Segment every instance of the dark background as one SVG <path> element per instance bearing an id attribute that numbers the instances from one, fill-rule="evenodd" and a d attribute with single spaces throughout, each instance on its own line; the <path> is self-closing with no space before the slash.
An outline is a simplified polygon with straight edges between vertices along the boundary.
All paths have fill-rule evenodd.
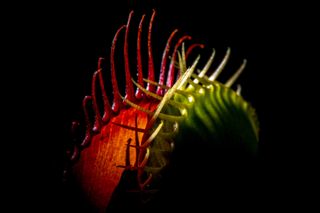
<path id="1" fill-rule="evenodd" d="M 65 147 L 69 142 L 69 129 L 72 120 L 82 118 L 81 103 L 83 96 L 90 93 L 91 77 L 95 70 L 98 57 L 103 56 L 108 59 L 112 39 L 118 27 L 125 23 L 132 8 L 136 12 L 133 18 L 131 32 L 135 33 L 141 14 L 146 13 L 148 21 L 154 7 L 157 12 L 153 32 L 154 55 L 156 68 L 159 67 L 161 54 L 166 40 L 173 29 L 178 28 L 182 36 L 185 32 L 193 37 L 194 41 L 202 42 L 209 48 L 214 47 L 217 51 L 217 58 L 221 58 L 229 45 L 232 50 L 230 62 L 220 79 L 225 80 L 231 72 L 239 66 L 243 58 L 248 59 L 248 65 L 238 82 L 243 86 L 242 95 L 256 108 L 261 128 L 260 136 L 259 175 L 255 181 L 258 209 L 272 208 L 279 205 L 284 208 L 301 205 L 303 193 L 313 188 L 309 182 L 309 170 L 314 156 L 306 146 L 310 139 L 308 135 L 301 133 L 303 129 L 311 130 L 304 120 L 311 108 L 303 108 L 309 98 L 309 93 L 302 89 L 309 80 L 308 76 L 311 71 L 303 60 L 310 57 L 306 48 L 312 46 L 311 37 L 315 35 L 308 31 L 313 12 L 301 5 L 269 3 L 227 2 L 221 3 L 198 0 L 194 2 L 178 1 L 157 1 L 119 1 L 100 4 L 88 3 L 35 5 L 29 10 L 20 7 L 16 17 L 20 25 L 15 26 L 15 36 L 22 38 L 13 54 L 24 68 L 19 69 L 19 78 L 14 81 L 24 89 L 14 94 L 23 97 L 18 102 L 18 109 L 14 111 L 23 115 L 22 127 L 18 134 L 15 131 L 12 135 L 22 136 L 23 146 L 19 145 L 23 160 L 11 169 L 18 173 L 16 182 L 19 186 L 14 192 L 13 198 L 24 201 L 22 205 L 12 207 L 38 209 L 44 212 L 71 210 L 81 210 L 82 206 L 72 206 L 77 202 L 76 198 L 66 196 L 62 182 L 63 155 Z M 314 90 L 310 82 L 307 89 Z"/>

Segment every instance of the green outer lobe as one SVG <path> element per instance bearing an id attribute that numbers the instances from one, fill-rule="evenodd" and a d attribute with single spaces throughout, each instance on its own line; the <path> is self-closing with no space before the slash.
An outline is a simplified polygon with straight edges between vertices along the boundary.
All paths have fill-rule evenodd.
<path id="1" fill-rule="evenodd" d="M 238 95 L 231 89 L 217 82 L 213 82 L 209 87 L 202 87 L 204 92 L 200 93 L 195 90 L 193 92 L 195 101 L 192 107 L 188 110 L 188 114 L 185 119 L 185 121 L 180 123 L 180 130 L 183 131 L 193 132 L 199 136 L 202 141 L 212 141 L 209 143 L 230 143 L 225 145 L 240 147 L 244 151 L 253 154 L 257 153 L 258 137 L 258 123 L 256 115 L 253 108 L 242 97 Z M 183 141 L 183 136 L 179 138 Z M 179 143 L 181 142 L 177 141 L 175 142 Z"/>

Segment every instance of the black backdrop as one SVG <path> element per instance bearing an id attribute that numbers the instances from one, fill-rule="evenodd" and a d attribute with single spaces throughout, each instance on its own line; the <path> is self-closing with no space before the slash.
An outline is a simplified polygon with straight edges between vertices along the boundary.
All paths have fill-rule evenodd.
<path id="1" fill-rule="evenodd" d="M 307 23 L 300 14 L 304 9 L 296 5 L 279 5 L 275 3 L 251 3 L 245 2 L 237 3 L 225 1 L 221 3 L 198 0 L 194 2 L 178 1 L 158 1 L 111 1 L 103 4 L 85 3 L 45 5 L 37 5 L 25 15 L 18 17 L 22 24 L 18 34 L 24 35 L 26 41 L 18 48 L 22 57 L 30 69 L 21 70 L 21 80 L 30 90 L 21 91 L 26 98 L 24 110 L 28 111 L 25 122 L 26 136 L 32 143 L 28 143 L 29 152 L 22 151 L 26 157 L 26 166 L 19 165 L 18 179 L 26 189 L 18 188 L 16 195 L 33 209 L 38 208 L 44 212 L 51 211 L 62 212 L 66 210 L 82 211 L 84 207 L 76 204 L 77 200 L 65 192 L 61 180 L 64 148 L 69 139 L 69 129 L 71 121 L 82 116 L 81 101 L 83 96 L 90 93 L 91 77 L 96 68 L 97 57 L 102 56 L 108 58 L 112 39 L 118 27 L 125 23 L 129 12 L 133 9 L 135 12 L 131 32 L 135 31 L 140 16 L 145 12 L 149 18 L 153 7 L 158 12 L 155 20 L 153 41 L 154 45 L 154 56 L 158 68 L 162 51 L 169 33 L 176 28 L 193 36 L 194 40 L 205 43 L 207 47 L 215 47 L 220 58 L 229 45 L 232 49 L 229 71 L 234 70 L 245 57 L 248 61 L 248 66 L 239 80 L 243 87 L 243 95 L 256 108 L 261 125 L 260 140 L 259 174 L 254 183 L 256 198 L 253 202 L 259 203 L 258 210 L 279 205 L 283 207 L 297 205 L 292 201 L 299 197 L 299 190 L 307 187 L 304 180 L 297 178 L 306 172 L 309 162 L 302 159 L 306 151 L 296 144 L 295 140 L 300 140 L 299 144 L 308 140 L 305 136 L 300 137 L 297 125 L 301 124 L 300 101 L 295 101 L 297 97 L 306 97 L 294 82 L 304 82 L 305 78 L 296 75 L 304 54 L 303 47 L 308 40 L 295 35 L 302 31 L 307 33 Z M 26 175 L 21 182 L 20 175 Z M 228 70 L 222 80 L 228 76 Z"/>

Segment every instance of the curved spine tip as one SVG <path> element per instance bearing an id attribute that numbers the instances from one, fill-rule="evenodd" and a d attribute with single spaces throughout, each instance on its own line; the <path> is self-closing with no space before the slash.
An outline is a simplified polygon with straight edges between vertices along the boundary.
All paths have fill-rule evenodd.
<path id="1" fill-rule="evenodd" d="M 138 83 L 143 87 L 144 87 L 143 76 L 142 60 L 141 55 L 141 37 L 143 24 L 145 16 L 145 14 L 144 14 L 141 19 L 139 25 L 137 39 L 137 61 L 138 79 Z M 136 94 L 136 98 L 141 99 L 144 93 L 138 88 L 137 87 Z"/>
<path id="2" fill-rule="evenodd" d="M 126 29 L 126 25 L 122 25 L 117 31 L 114 37 L 112 44 L 110 57 L 111 71 L 111 77 L 113 92 L 113 103 L 112 110 L 117 113 L 122 106 L 121 96 L 120 98 L 119 94 L 120 94 L 117 81 L 116 75 L 115 60 L 114 62 L 115 49 L 116 43 L 119 36 L 119 34 L 125 27 Z"/>
<path id="3" fill-rule="evenodd" d="M 97 101 L 96 92 L 96 84 L 97 76 L 100 70 L 98 71 L 97 71 L 93 74 L 92 83 L 92 93 L 91 95 L 92 99 L 93 109 L 95 113 L 95 119 L 93 127 L 93 132 L 99 132 L 102 126 L 102 120 L 100 112 Z"/>
<path id="4" fill-rule="evenodd" d="M 72 162 L 76 161 L 79 157 L 80 153 L 80 151 L 77 145 L 74 145 L 73 149 L 72 154 L 70 157 L 70 161 Z"/>
<path id="5" fill-rule="evenodd" d="M 228 47 L 225 55 L 222 61 L 218 67 L 208 79 L 211 81 L 215 81 L 218 77 L 226 65 L 226 63 L 227 63 L 230 56 L 231 51 L 230 47 Z"/>
<path id="6" fill-rule="evenodd" d="M 102 95 L 103 101 L 104 113 L 102 119 L 103 123 L 106 123 L 111 118 L 112 114 L 112 109 L 110 104 L 109 101 L 105 88 L 105 86 L 102 73 L 102 61 L 105 59 L 101 57 L 98 60 L 98 65 L 99 83 Z"/>
<path id="7" fill-rule="evenodd" d="M 85 117 L 86 129 L 85 136 L 81 144 L 80 145 L 82 148 L 87 146 L 91 142 L 92 136 L 92 125 L 90 121 L 89 114 L 87 107 L 87 105 L 88 101 L 92 101 L 92 97 L 90 96 L 85 96 L 83 100 L 82 105 L 84 112 Z"/>
<path id="8" fill-rule="evenodd" d="M 155 81 L 154 64 L 152 50 L 152 32 L 153 24 L 156 13 L 156 12 L 153 8 L 153 12 L 150 20 L 148 32 L 148 79 L 152 81 Z M 152 92 L 156 91 L 155 90 L 155 86 L 150 84 L 148 84 L 147 87 L 148 90 Z"/>
<path id="9" fill-rule="evenodd" d="M 231 87 L 233 84 L 239 77 L 245 68 L 247 63 L 247 60 L 245 59 L 244 58 L 243 62 L 236 72 L 235 72 L 225 84 L 226 87 Z"/>
<path id="10" fill-rule="evenodd" d="M 128 53 L 128 41 L 129 31 L 131 19 L 133 15 L 134 12 L 132 10 L 129 15 L 126 27 L 124 43 L 124 49 L 125 71 L 126 89 L 125 87 L 126 94 L 126 98 L 132 101 L 133 101 L 135 97 L 134 94 L 134 90 L 133 85 L 131 81 L 130 65 Z"/>
<path id="11" fill-rule="evenodd" d="M 172 87 L 175 80 L 175 60 L 177 51 L 180 45 L 186 40 L 190 40 L 193 38 L 190 36 L 186 35 L 182 37 L 181 37 L 177 43 L 176 43 L 172 56 L 171 62 L 169 68 L 167 79 L 167 86 Z"/>
<path id="12" fill-rule="evenodd" d="M 211 66 L 213 62 L 215 55 L 215 49 L 213 49 L 212 53 L 209 59 L 204 67 L 198 75 L 199 78 L 201 78 L 205 77 L 205 75 Z M 199 80 L 198 79 L 194 79 L 194 83 L 197 83 L 195 84 L 199 83 Z"/>
<path id="13" fill-rule="evenodd" d="M 165 76 L 167 61 L 169 54 L 170 49 L 172 40 L 178 31 L 178 29 L 175 29 L 170 35 L 167 41 L 165 49 L 163 53 L 163 55 L 161 63 L 161 68 L 159 78 L 159 84 L 162 85 L 163 85 L 165 80 Z M 157 89 L 157 94 L 163 96 L 164 94 L 164 89 L 158 86 Z"/>
<path id="14" fill-rule="evenodd" d="M 193 44 L 189 46 L 186 52 L 185 57 L 186 59 L 184 60 L 188 60 L 187 59 L 193 51 L 194 49 L 199 47 L 200 48 L 202 49 L 206 46 L 203 44 L 195 43 L 197 44 Z"/>

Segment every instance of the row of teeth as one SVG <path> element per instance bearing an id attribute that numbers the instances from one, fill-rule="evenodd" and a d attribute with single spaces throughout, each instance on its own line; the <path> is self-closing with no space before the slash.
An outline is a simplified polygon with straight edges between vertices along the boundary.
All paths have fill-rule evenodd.
<path id="1" fill-rule="evenodd" d="M 205 75 L 213 62 L 215 54 L 215 49 L 212 53 L 206 64 L 202 70 L 197 74 L 194 73 L 195 70 L 200 58 L 200 56 L 197 57 L 191 66 L 187 70 L 186 65 L 184 46 L 182 44 L 182 54 L 178 53 L 179 60 L 180 76 L 174 85 L 170 87 L 145 79 L 143 80 L 148 83 L 159 87 L 167 91 L 163 97 L 146 89 L 140 85 L 132 79 L 132 82 L 143 92 L 147 95 L 152 97 L 160 101 L 156 111 L 152 112 L 148 110 L 143 108 L 127 99 L 123 97 L 122 98 L 127 104 L 139 110 L 147 113 L 152 115 L 151 122 L 153 122 L 158 118 L 165 120 L 174 122 L 177 121 L 181 121 L 186 114 L 188 108 L 193 106 L 189 104 L 182 103 L 172 100 L 173 95 L 176 93 L 186 96 L 191 103 L 195 100 L 193 93 L 189 90 L 194 90 L 199 93 L 203 93 L 203 87 L 209 88 L 212 84 L 217 78 L 220 74 L 225 66 L 230 56 L 230 49 L 229 47 L 222 61 L 214 72 L 209 76 Z M 227 81 L 224 85 L 227 87 L 231 87 L 240 75 L 244 69 L 246 65 L 246 60 L 244 60 L 242 64 L 234 74 Z M 179 109 L 181 113 L 181 116 L 177 116 L 165 114 L 161 112 L 163 108 L 167 103 Z M 240 85 L 238 85 L 237 94 L 240 95 L 241 89 Z M 193 79 L 192 81 L 191 76 Z"/>

